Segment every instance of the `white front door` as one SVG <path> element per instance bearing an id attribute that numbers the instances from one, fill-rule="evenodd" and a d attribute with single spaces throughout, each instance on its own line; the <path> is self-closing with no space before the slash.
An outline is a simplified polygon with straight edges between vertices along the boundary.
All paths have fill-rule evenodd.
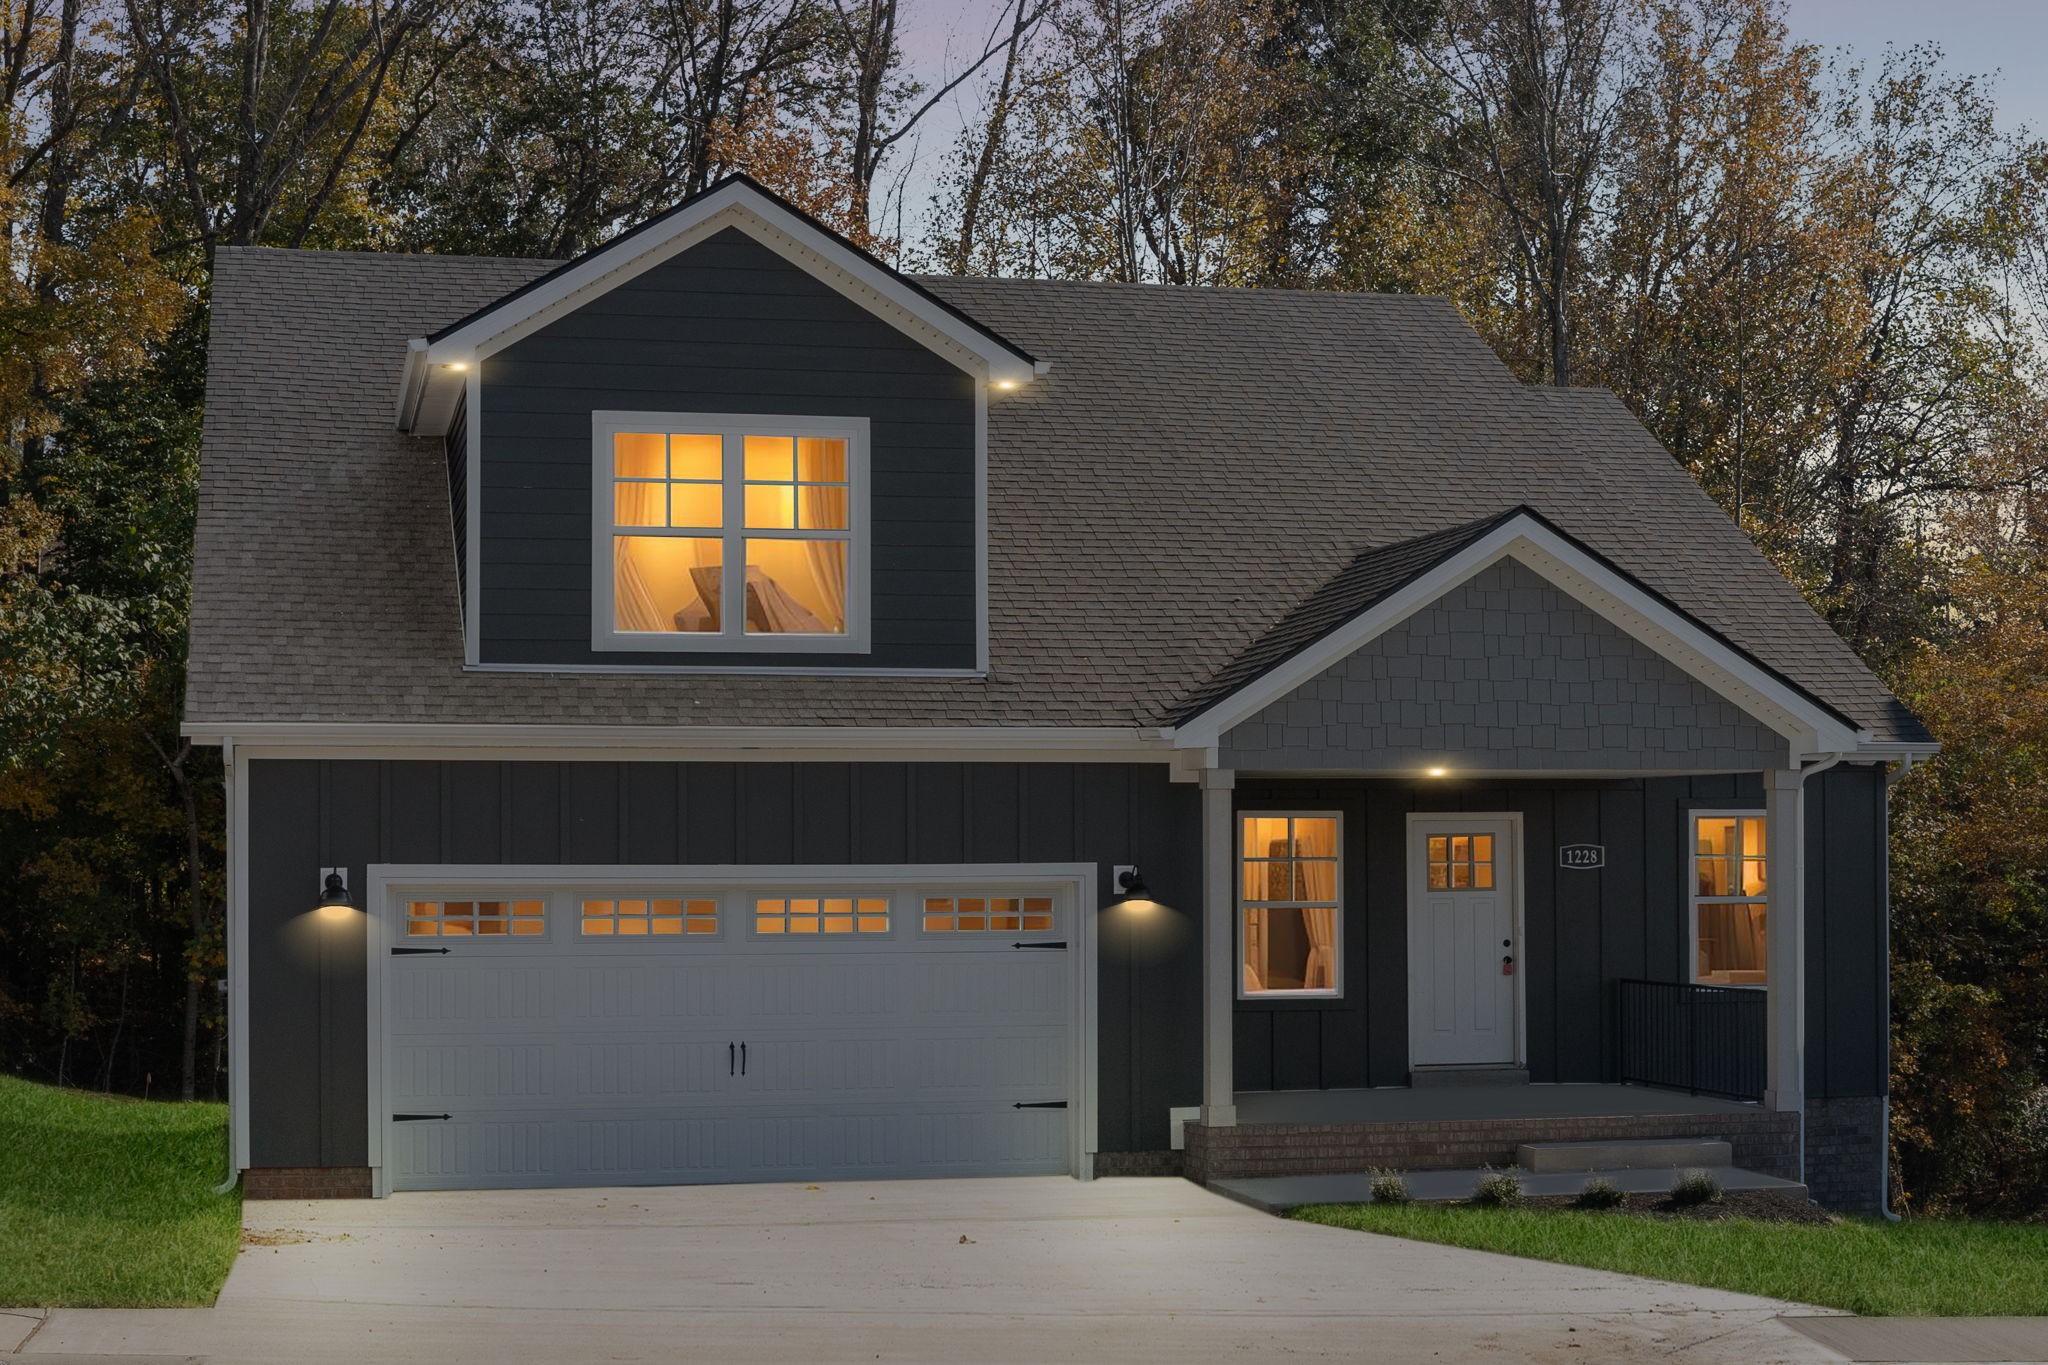
<path id="1" fill-rule="evenodd" d="M 1433 816 L 1411 818 L 1409 829 L 1409 965 L 1411 1065 L 1515 1066 L 1520 1052 L 1519 999 L 1520 961 L 1515 908 L 1519 892 L 1515 822 L 1508 816 Z"/>

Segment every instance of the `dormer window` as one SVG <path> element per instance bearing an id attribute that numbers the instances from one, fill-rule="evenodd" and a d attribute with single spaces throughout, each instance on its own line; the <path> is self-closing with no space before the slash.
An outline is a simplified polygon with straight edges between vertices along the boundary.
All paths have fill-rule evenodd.
<path id="1" fill-rule="evenodd" d="M 597 413 L 594 425 L 594 647 L 607 650 L 856 651 L 866 649 L 866 510 L 867 424 L 865 420 L 693 414 Z"/>

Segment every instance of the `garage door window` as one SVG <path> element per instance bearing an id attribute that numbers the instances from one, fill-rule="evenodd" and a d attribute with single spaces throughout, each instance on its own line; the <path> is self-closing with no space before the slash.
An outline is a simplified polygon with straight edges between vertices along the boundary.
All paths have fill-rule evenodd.
<path id="1" fill-rule="evenodd" d="M 581 933 L 586 936 L 657 936 L 708 935 L 717 933 L 717 901 L 710 899 L 667 900 L 622 899 L 618 900 L 584 900 L 581 907 Z"/>
<path id="2" fill-rule="evenodd" d="M 821 897 L 817 898 L 761 898 L 756 901 L 755 931 L 761 935 L 881 934 L 889 931 L 889 907 L 886 898 Z"/>
<path id="3" fill-rule="evenodd" d="M 985 933 L 1050 932 L 1054 927 L 1052 900 L 1048 897 L 971 896 L 925 897 L 923 904 L 923 927 L 926 933 Z"/>
<path id="4" fill-rule="evenodd" d="M 407 935 L 412 937 L 519 936 L 538 936 L 545 932 L 544 902 L 537 900 L 476 900 L 472 901 L 409 901 L 407 907 Z"/>

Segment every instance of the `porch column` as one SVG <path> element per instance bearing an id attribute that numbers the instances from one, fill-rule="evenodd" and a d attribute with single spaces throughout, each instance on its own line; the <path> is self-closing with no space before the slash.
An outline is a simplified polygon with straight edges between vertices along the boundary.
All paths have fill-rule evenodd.
<path id="1" fill-rule="evenodd" d="M 1804 773 L 1794 769 L 1765 773 L 1767 880 L 1766 938 L 1768 997 L 1766 1106 L 1774 1110 L 1804 1113 L 1805 994 L 1805 848 Z"/>
<path id="2" fill-rule="evenodd" d="M 1235 923 L 1233 809 L 1234 771 L 1213 769 L 1200 772 L 1203 844 L 1203 954 L 1202 963 L 1203 1079 L 1201 1121 L 1207 1127 L 1235 1127 L 1234 1077 Z"/>

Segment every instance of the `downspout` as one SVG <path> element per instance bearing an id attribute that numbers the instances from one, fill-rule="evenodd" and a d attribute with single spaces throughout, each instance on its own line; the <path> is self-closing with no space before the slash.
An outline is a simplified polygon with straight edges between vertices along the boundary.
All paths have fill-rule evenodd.
<path id="1" fill-rule="evenodd" d="M 1891 929 L 1889 837 L 1890 827 L 1890 797 L 1893 786 L 1913 769 L 1915 761 L 1912 753 L 1906 753 L 1896 767 L 1888 771 L 1883 781 L 1882 802 L 1887 853 L 1884 863 L 1884 880 L 1883 951 L 1887 974 L 1886 1010 L 1887 1074 L 1886 1094 L 1883 1099 L 1883 1134 L 1885 1138 L 1881 1151 L 1881 1190 L 1880 1213 L 1888 1222 L 1900 1222 L 1903 1218 L 1890 1206 L 1890 1160 L 1891 1108 L 1889 1086 L 1890 1029 L 1889 1024 L 1889 975 L 1891 968 L 1890 940 Z"/>
<path id="2" fill-rule="evenodd" d="M 228 1032 L 233 1014 L 231 988 L 232 975 L 230 956 L 236 951 L 231 921 L 233 909 L 228 897 L 223 897 L 223 972 L 219 991 L 222 1050 L 228 1061 L 225 1179 L 212 1191 L 217 1195 L 227 1195 L 237 1187 L 240 1177 L 235 1158 L 235 1127 L 234 1040 Z M 236 855 L 234 819 L 236 791 L 233 736 L 222 736 L 224 795 L 225 855 L 230 868 Z M 233 878 L 224 878 L 232 896 Z"/>

